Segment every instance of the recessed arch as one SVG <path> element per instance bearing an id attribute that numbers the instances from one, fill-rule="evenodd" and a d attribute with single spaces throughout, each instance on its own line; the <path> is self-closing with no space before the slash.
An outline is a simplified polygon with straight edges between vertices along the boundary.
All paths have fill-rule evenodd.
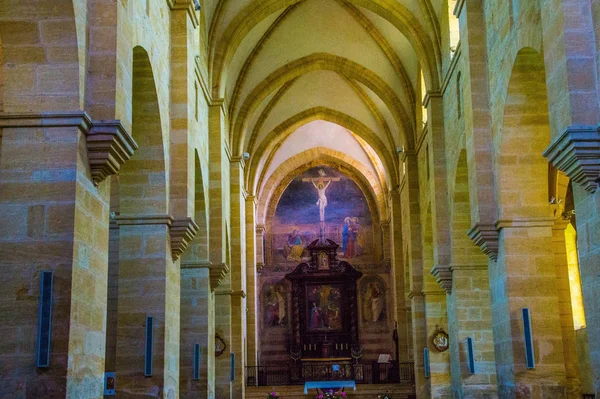
<path id="1" fill-rule="evenodd" d="M 327 155 L 323 155 L 309 162 L 305 162 L 300 166 L 285 175 L 279 182 L 268 199 L 265 199 L 263 206 L 261 208 L 261 199 L 259 199 L 259 212 L 257 215 L 257 221 L 263 221 L 266 228 L 267 240 L 267 245 L 265 249 L 265 253 L 267 257 L 267 264 L 272 264 L 272 251 L 271 244 L 272 225 L 277 207 L 282 196 L 286 189 L 293 179 L 310 169 L 320 166 L 326 166 L 334 168 L 354 181 L 365 197 L 371 216 L 373 228 L 373 242 L 377 243 L 381 241 L 381 230 L 374 227 L 380 225 L 381 217 L 376 200 L 376 194 L 372 189 L 365 177 L 353 166 L 344 162 L 337 158 Z M 375 246 L 374 260 L 379 262 L 381 256 L 379 247 Z"/>
<path id="2" fill-rule="evenodd" d="M 345 58 L 326 53 L 316 53 L 291 62 L 273 72 L 258 85 L 252 91 L 247 97 L 235 118 L 230 138 L 232 144 L 233 151 L 240 154 L 244 152 L 245 137 L 248 129 L 249 118 L 269 94 L 273 92 L 291 80 L 310 72 L 320 70 L 328 70 L 336 72 L 345 77 L 358 81 L 374 92 L 386 105 L 392 113 L 400 132 L 400 136 L 407 148 L 413 148 L 414 142 L 414 127 L 411 119 L 395 93 L 378 75 L 356 63 Z"/>
<path id="3" fill-rule="evenodd" d="M 381 188 L 376 177 L 372 175 L 365 166 L 355 160 L 346 154 L 330 149 L 321 147 L 317 147 L 295 155 L 280 165 L 261 187 L 258 197 L 257 218 L 260 221 L 265 221 L 268 206 L 276 191 L 288 177 L 297 171 L 302 169 L 302 172 L 297 172 L 296 175 L 303 172 L 302 168 L 307 164 L 315 165 L 320 163 L 331 165 L 338 164 L 342 165 L 361 181 L 364 187 L 368 187 L 377 205 L 376 209 L 382 220 L 386 218 L 384 214 L 386 210 L 385 203 L 385 190 Z"/>
<path id="4" fill-rule="evenodd" d="M 439 87 L 441 69 L 439 65 L 441 59 L 438 46 L 434 46 L 427 32 L 416 17 L 405 7 L 397 2 L 390 0 L 347 0 L 352 4 L 370 10 L 386 20 L 408 39 L 424 68 L 428 86 L 435 90 Z M 224 72 L 246 35 L 260 22 L 273 13 L 302 1 L 303 0 L 256 0 L 239 12 L 226 29 L 213 51 L 212 65 L 213 69 L 213 95 L 219 98 L 224 96 L 224 89 L 222 82 Z"/>
<path id="5" fill-rule="evenodd" d="M 122 214 L 129 215 L 145 214 L 150 215 L 164 215 L 168 213 L 167 196 L 167 183 L 165 153 L 159 106 L 155 82 L 152 67 L 146 50 L 140 46 L 136 46 L 133 50 L 132 97 L 132 135 L 140 147 L 128 162 L 123 165 L 120 174 L 120 210 Z"/>
<path id="6" fill-rule="evenodd" d="M 375 151 L 383 163 L 388 173 L 392 186 L 396 185 L 397 172 L 395 163 L 387 148 L 378 136 L 362 123 L 348 115 L 338 111 L 323 107 L 314 107 L 294 116 L 285 121 L 272 131 L 262 142 L 255 153 L 252 155 L 246 178 L 248 188 L 251 193 L 255 193 L 257 189 L 256 184 L 256 180 L 258 171 L 261 166 L 260 162 L 265 155 L 275 151 L 288 136 L 301 126 L 315 120 L 323 120 L 337 124 L 353 132 L 366 141 Z"/>
<path id="7" fill-rule="evenodd" d="M 549 144 L 550 138 L 548 107 L 544 64 L 544 60 L 540 53 L 531 48 L 523 48 L 518 52 L 511 74 L 505 103 L 501 136 L 496 138 L 499 146 L 496 162 L 498 189 L 499 219 L 530 218 L 547 218 L 551 216 L 549 204 L 548 176 L 548 162 L 542 154 Z"/>

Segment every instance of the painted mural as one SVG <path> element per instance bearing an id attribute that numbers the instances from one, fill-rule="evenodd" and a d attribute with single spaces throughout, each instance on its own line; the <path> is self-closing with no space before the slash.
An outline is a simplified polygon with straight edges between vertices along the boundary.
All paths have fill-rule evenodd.
<path id="1" fill-rule="evenodd" d="M 265 283 L 262 290 L 262 313 L 264 317 L 263 325 L 266 327 L 278 327 L 287 326 L 289 318 L 288 317 L 288 296 L 289 288 L 283 279 L 278 281 Z"/>
<path id="2" fill-rule="evenodd" d="M 359 286 L 362 302 L 362 319 L 365 324 L 374 324 L 383 322 L 387 320 L 386 297 L 386 289 L 384 281 L 378 276 L 370 275 L 363 278 L 360 283 Z"/>
<path id="3" fill-rule="evenodd" d="M 307 286 L 307 328 L 308 331 L 341 331 L 342 325 L 341 286 L 332 284 L 316 284 Z"/>
<path id="4" fill-rule="evenodd" d="M 276 266 L 284 264 L 297 264 L 308 259 L 307 245 L 318 238 L 322 228 L 325 238 L 331 239 L 340 245 L 338 252 L 338 259 L 343 259 L 355 264 L 372 262 L 373 230 L 371 214 L 364 194 L 353 180 L 336 169 L 321 166 L 310 169 L 293 180 L 284 191 L 277 205 L 272 224 L 272 240 L 271 247 L 273 263 Z"/>

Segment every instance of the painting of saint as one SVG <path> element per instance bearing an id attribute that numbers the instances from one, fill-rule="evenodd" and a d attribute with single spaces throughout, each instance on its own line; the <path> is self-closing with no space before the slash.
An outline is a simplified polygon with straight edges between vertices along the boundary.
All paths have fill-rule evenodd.
<path id="1" fill-rule="evenodd" d="M 340 287 L 334 285 L 326 284 L 320 285 L 307 286 L 307 322 L 309 330 L 326 331 L 340 331 L 342 328 L 342 318 L 341 296 Z"/>
<path id="2" fill-rule="evenodd" d="M 365 234 L 361 227 L 358 217 L 346 217 L 344 220 L 344 226 L 342 232 L 342 246 L 345 258 L 353 258 L 362 255 L 365 242 Z"/>
<path id="3" fill-rule="evenodd" d="M 299 229 L 295 228 L 288 236 L 287 242 L 284 245 L 283 252 L 284 256 L 287 260 L 300 261 L 304 252 L 304 245 Z"/>
<path id="4" fill-rule="evenodd" d="M 284 326 L 287 322 L 286 292 L 284 284 L 278 284 L 276 285 L 267 285 L 264 291 L 265 307 L 264 306 L 265 322 L 265 326 Z"/>
<path id="5" fill-rule="evenodd" d="M 363 317 L 366 322 L 371 323 L 375 323 L 385 319 L 385 291 L 380 281 L 377 278 L 367 279 L 363 281 Z"/>

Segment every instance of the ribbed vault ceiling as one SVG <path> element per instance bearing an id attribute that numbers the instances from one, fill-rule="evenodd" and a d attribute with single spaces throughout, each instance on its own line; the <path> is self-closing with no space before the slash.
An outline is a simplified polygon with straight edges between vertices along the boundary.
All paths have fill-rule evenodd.
<path id="1" fill-rule="evenodd" d="M 402 145 L 409 149 L 414 146 L 416 126 L 416 108 L 420 102 L 420 75 L 422 70 L 428 90 L 438 90 L 440 81 L 440 20 L 443 10 L 448 10 L 448 0 L 202 0 L 207 32 L 209 61 L 213 97 L 224 99 L 229 111 L 231 149 L 234 155 L 251 154 L 246 171 L 247 190 L 259 196 L 261 187 L 286 159 L 297 154 L 298 150 L 286 145 L 286 140 L 297 140 L 302 135 L 302 148 L 324 148 L 323 138 L 314 124 L 294 135 L 294 131 L 319 119 L 338 125 L 341 141 L 343 132 L 353 135 L 357 143 L 349 154 L 377 177 L 374 192 L 383 192 L 382 187 L 395 184 L 397 175 L 396 148 Z M 323 135 L 334 141 L 338 136 L 332 135 L 337 129 L 321 124 Z"/>

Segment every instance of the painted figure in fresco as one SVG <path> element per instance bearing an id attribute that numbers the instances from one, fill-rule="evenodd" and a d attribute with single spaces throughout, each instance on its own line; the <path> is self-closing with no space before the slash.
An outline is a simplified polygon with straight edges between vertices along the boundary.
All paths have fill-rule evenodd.
<path id="1" fill-rule="evenodd" d="M 273 326 L 279 324 L 279 303 L 275 294 L 275 290 L 274 286 L 269 286 L 265 293 L 265 298 L 266 302 L 265 307 L 265 326 Z"/>
<path id="2" fill-rule="evenodd" d="M 278 285 L 277 288 L 276 293 L 275 293 L 278 306 L 278 324 L 283 326 L 286 321 L 286 316 L 287 316 L 286 312 L 285 293 L 285 289 L 283 285 Z"/>
<path id="3" fill-rule="evenodd" d="M 351 220 L 352 228 L 355 234 L 354 252 L 354 256 L 358 256 L 362 255 L 364 246 L 364 234 L 361 227 L 358 217 L 353 217 Z"/>
<path id="4" fill-rule="evenodd" d="M 383 313 L 384 303 L 383 292 L 377 282 L 371 282 L 367 288 L 364 302 L 364 308 L 363 308 L 365 320 L 369 322 L 377 322 L 381 320 Z"/>
<path id="5" fill-rule="evenodd" d="M 315 205 L 319 206 L 320 221 L 324 223 L 324 219 L 325 209 L 328 203 L 326 198 L 325 192 L 331 183 L 331 180 L 325 182 L 321 181 L 315 182 L 313 179 L 312 183 L 318 192 L 318 199 Z"/>
<path id="6" fill-rule="evenodd" d="M 283 252 L 284 256 L 287 260 L 300 261 L 302 257 L 304 250 L 304 246 L 302 238 L 299 229 L 294 228 L 292 232 L 288 235 L 288 239 L 284 245 Z"/>
<path id="7" fill-rule="evenodd" d="M 348 226 L 348 233 L 346 247 L 344 253 L 344 257 L 348 258 L 352 258 L 356 256 L 356 251 L 355 247 L 357 243 L 356 244 L 357 233 L 356 235 L 355 225 L 350 218 L 350 222 Z"/>
<path id="8" fill-rule="evenodd" d="M 313 301 L 312 305 L 310 317 L 309 322 L 309 326 L 311 329 L 315 329 L 322 328 L 323 326 L 323 321 L 321 315 L 321 310 Z"/>
<path id="9" fill-rule="evenodd" d="M 348 241 L 349 227 L 351 221 L 351 217 L 346 217 L 344 220 L 344 224 L 342 232 L 342 251 L 345 253 Z"/>

